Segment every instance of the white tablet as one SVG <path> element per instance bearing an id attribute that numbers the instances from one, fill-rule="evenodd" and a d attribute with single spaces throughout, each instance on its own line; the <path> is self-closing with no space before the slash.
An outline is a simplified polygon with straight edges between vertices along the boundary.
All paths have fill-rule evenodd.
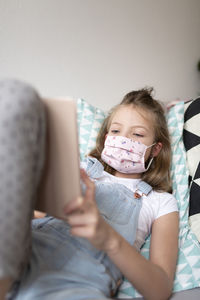
<path id="1" fill-rule="evenodd" d="M 41 99 L 44 103 L 46 111 L 47 130 L 46 135 L 46 155 L 45 164 L 39 188 L 35 209 L 41 211 L 58 218 L 65 219 L 65 216 L 63 210 L 64 205 L 70 201 L 81 195 L 80 178 L 80 165 L 79 154 L 78 137 L 77 120 L 76 103 L 72 100 Z"/>

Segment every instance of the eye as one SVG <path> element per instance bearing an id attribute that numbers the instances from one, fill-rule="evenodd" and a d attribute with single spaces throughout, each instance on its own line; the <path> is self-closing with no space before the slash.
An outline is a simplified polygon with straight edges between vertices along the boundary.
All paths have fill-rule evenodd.
<path id="1" fill-rule="evenodd" d="M 137 133 L 132 134 L 138 137 L 144 137 L 144 135 Z"/>
<path id="2" fill-rule="evenodd" d="M 111 130 L 111 133 L 115 133 L 113 134 L 119 133 L 119 130 Z"/>

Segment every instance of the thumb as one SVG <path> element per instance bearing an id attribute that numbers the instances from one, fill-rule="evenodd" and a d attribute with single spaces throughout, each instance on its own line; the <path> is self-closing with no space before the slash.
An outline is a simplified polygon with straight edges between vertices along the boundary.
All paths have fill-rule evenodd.
<path id="1" fill-rule="evenodd" d="M 80 172 L 81 178 L 86 187 L 85 197 L 89 200 L 95 201 L 94 200 L 95 189 L 95 185 L 94 183 L 89 177 L 83 168 L 82 170 L 81 168 Z"/>
<path id="2" fill-rule="evenodd" d="M 83 203 L 83 197 L 80 196 L 78 197 L 75 199 L 74 199 L 68 203 L 64 206 L 64 212 L 67 214 L 72 212 L 80 207 Z"/>

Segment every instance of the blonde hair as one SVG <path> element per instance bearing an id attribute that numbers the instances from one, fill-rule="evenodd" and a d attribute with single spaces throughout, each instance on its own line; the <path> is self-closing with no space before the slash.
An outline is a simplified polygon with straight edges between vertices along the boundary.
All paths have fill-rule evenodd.
<path id="1" fill-rule="evenodd" d="M 115 113 L 120 107 L 125 106 L 132 106 L 143 110 L 150 113 L 152 117 L 154 126 L 155 136 L 155 142 L 158 143 L 158 142 L 162 143 L 162 148 L 159 154 L 154 159 L 150 167 L 146 172 L 142 173 L 142 179 L 151 185 L 155 190 L 162 191 L 166 191 L 170 192 L 171 190 L 170 172 L 171 154 L 170 138 L 166 121 L 165 116 L 164 110 L 160 102 L 156 100 L 151 96 L 153 89 L 151 88 L 145 88 L 140 90 L 131 92 L 125 95 L 121 103 L 117 105 L 111 109 L 108 115 L 105 119 L 98 134 L 96 142 L 96 147 L 88 154 L 96 158 L 103 164 L 105 171 L 114 174 L 115 170 L 104 162 L 101 158 L 101 153 L 104 147 L 105 136 L 108 132 L 113 117 Z"/>

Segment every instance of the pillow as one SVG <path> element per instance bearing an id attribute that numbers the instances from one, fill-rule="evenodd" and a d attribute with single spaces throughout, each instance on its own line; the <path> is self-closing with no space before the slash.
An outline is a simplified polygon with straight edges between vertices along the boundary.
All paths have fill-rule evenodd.
<path id="1" fill-rule="evenodd" d="M 195 236 L 192 232 L 189 226 L 188 221 L 189 194 L 188 183 L 188 170 L 186 164 L 186 154 L 182 138 L 183 126 L 184 106 L 184 102 L 180 102 L 171 108 L 167 115 L 167 120 L 172 142 L 172 162 L 171 175 L 173 183 L 173 193 L 177 200 L 180 213 L 179 251 L 173 291 L 177 291 L 189 289 L 200 286 L 200 246 Z M 88 153 L 95 144 L 95 139 L 106 114 L 102 111 L 89 104 L 82 99 L 77 100 L 78 116 L 78 125 L 80 137 L 80 148 L 81 160 Z M 139 297 L 141 296 L 132 286 L 129 282 L 125 279 L 119 290 L 118 298 L 128 298 Z M 149 236 L 141 250 L 142 255 L 148 258 L 149 254 L 150 240 Z"/>
<path id="2" fill-rule="evenodd" d="M 102 110 L 95 107 L 91 105 L 84 100 L 82 99 L 78 99 L 77 102 L 77 114 L 78 124 L 79 140 L 80 158 L 81 162 L 84 159 L 85 155 L 89 153 L 95 146 L 96 138 L 97 136 L 102 123 L 106 115 L 106 113 Z"/>
<path id="3" fill-rule="evenodd" d="M 186 150 L 186 154 L 189 172 L 189 188 L 190 192 L 189 211 L 189 222 L 192 230 L 195 234 L 200 242 L 200 154 L 199 156 L 200 150 L 200 129 L 199 125 L 200 121 L 200 97 L 190 101 L 184 104 L 185 113 L 184 114 L 184 124 L 183 139 Z"/>

